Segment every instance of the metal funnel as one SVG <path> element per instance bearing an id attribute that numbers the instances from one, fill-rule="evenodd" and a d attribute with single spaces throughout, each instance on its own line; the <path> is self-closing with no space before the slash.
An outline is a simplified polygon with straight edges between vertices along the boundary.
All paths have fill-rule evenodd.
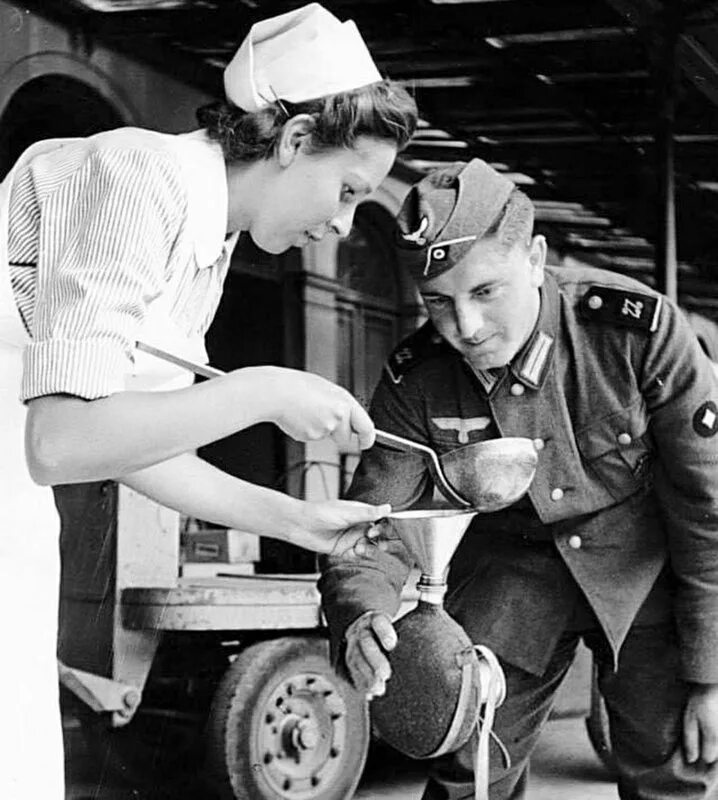
<path id="1" fill-rule="evenodd" d="M 458 545 L 476 512 L 452 509 L 424 509 L 394 512 L 385 519 L 385 523 L 393 534 L 397 535 L 414 557 L 422 573 L 417 586 L 420 593 L 420 599 L 430 603 L 441 604 L 446 587 L 445 574 L 450 561 Z"/>

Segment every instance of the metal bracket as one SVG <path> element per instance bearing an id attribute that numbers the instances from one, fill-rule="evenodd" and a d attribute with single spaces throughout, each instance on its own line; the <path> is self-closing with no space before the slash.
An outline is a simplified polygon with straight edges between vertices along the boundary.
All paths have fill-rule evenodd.
<path id="1" fill-rule="evenodd" d="M 140 704 L 142 696 L 141 690 L 134 686 L 91 673 L 69 667 L 59 660 L 57 662 L 60 683 L 96 712 L 113 712 L 113 726 L 122 727 L 130 722 Z"/>

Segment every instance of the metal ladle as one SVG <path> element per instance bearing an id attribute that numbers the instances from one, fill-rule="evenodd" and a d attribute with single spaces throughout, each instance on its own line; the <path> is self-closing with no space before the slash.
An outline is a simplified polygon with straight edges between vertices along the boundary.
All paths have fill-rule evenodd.
<path id="1" fill-rule="evenodd" d="M 470 509 L 487 513 L 507 507 L 524 495 L 534 477 L 538 455 L 531 439 L 516 437 L 508 437 L 482 441 L 459 448 L 440 457 L 428 446 L 376 428 L 376 441 L 397 451 L 417 453 L 423 457 L 437 489 L 454 508 Z M 225 375 L 223 371 L 188 360 L 142 342 L 136 342 L 137 349 L 164 360 L 207 378 Z"/>
<path id="2" fill-rule="evenodd" d="M 436 453 L 429 447 L 406 438 L 376 429 L 376 436 L 377 441 L 390 447 L 406 452 L 412 452 L 420 454 L 425 459 L 431 476 L 437 488 L 446 499 L 455 507 L 469 509 L 473 507 L 471 502 L 465 498 L 454 489 L 445 476 Z M 139 341 L 136 344 L 138 350 L 142 351 L 206 378 L 213 378 L 227 374 L 215 368 L 197 363 Z"/>

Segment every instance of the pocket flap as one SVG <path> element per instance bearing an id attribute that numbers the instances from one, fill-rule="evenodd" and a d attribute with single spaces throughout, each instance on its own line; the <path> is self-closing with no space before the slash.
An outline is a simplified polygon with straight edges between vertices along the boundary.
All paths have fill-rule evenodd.
<path id="1" fill-rule="evenodd" d="M 643 398 L 640 398 L 630 406 L 613 413 L 593 423 L 577 433 L 576 438 L 579 449 L 586 460 L 591 461 L 600 457 L 613 450 L 626 451 L 632 449 L 646 433 L 648 424 Z"/>

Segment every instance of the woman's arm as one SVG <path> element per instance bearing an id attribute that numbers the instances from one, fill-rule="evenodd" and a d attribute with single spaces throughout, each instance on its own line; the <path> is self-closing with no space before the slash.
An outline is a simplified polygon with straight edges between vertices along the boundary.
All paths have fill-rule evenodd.
<path id="1" fill-rule="evenodd" d="M 370 523 L 389 513 L 391 509 L 388 505 L 376 506 L 347 501 L 330 501 L 322 503 L 309 503 L 267 488 L 257 486 L 229 475 L 191 454 L 187 454 L 125 476 L 122 483 L 166 506 L 203 520 L 290 542 L 307 549 L 323 553 L 344 553 L 365 535 L 362 523 Z M 344 530 L 358 525 L 360 529 Z"/>
<path id="2" fill-rule="evenodd" d="M 34 480 L 45 485 L 121 478 L 138 470 L 170 459 L 260 422 L 273 422 L 294 439 L 306 441 L 332 435 L 345 436 L 350 432 L 358 434 L 361 447 L 371 446 L 374 437 L 373 424 L 359 403 L 345 390 L 314 374 L 276 367 L 254 367 L 238 370 L 207 382 L 178 390 L 162 392 L 122 392 L 89 402 L 73 396 L 52 395 L 29 400 L 26 439 L 27 464 Z"/>

